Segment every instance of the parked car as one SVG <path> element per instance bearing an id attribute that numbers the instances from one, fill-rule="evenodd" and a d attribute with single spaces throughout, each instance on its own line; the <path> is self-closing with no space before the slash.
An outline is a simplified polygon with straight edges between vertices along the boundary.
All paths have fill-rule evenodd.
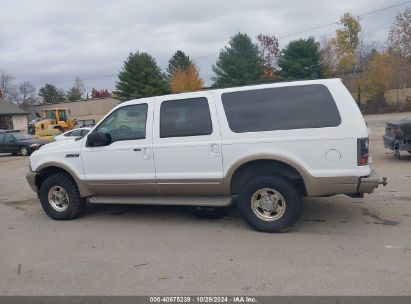
<path id="1" fill-rule="evenodd" d="M 94 119 L 90 119 L 88 120 L 76 120 L 75 128 L 92 127 L 96 124 L 95 120 Z"/>
<path id="2" fill-rule="evenodd" d="M 370 167 L 368 155 L 368 130 L 355 101 L 339 79 L 329 79 L 270 84 L 203 91 L 138 99 L 122 103 L 109 113 L 82 139 L 59 145 L 46 146 L 30 156 L 30 171 L 27 175 L 28 182 L 39 197 L 43 208 L 51 218 L 61 220 L 75 218 L 83 212 L 86 202 L 97 203 L 185 205 L 204 206 L 227 206 L 234 202 L 246 222 L 255 229 L 268 232 L 279 232 L 293 225 L 301 213 L 301 197 L 326 196 L 341 194 L 357 197 L 372 192 L 380 184 L 387 184 Z"/>
<path id="3" fill-rule="evenodd" d="M 83 137 L 88 134 L 88 132 L 92 129 L 90 128 L 77 128 L 79 129 L 74 129 L 54 137 L 54 141 L 62 141 L 71 139 L 75 139 Z"/>
<path id="4" fill-rule="evenodd" d="M 49 142 L 47 140 L 39 139 L 31 135 L 14 131 L 12 132 L 0 132 L 0 153 L 5 153 L 20 154 L 24 156 L 28 156 L 34 151 L 38 149 Z"/>
<path id="5" fill-rule="evenodd" d="M 411 154 L 411 117 L 408 117 L 402 120 L 394 122 L 386 122 L 386 129 L 385 133 L 383 137 L 384 147 L 394 151 L 394 155 L 400 160 L 400 151 L 406 151 Z"/>
<path id="6" fill-rule="evenodd" d="M 20 131 L 18 130 L 8 130 L 0 129 L 0 134 L 3 133 L 20 133 Z"/>

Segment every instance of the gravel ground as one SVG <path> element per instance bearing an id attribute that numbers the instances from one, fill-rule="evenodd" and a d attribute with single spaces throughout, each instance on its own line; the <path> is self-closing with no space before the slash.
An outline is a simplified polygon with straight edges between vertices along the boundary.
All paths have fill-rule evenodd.
<path id="1" fill-rule="evenodd" d="M 62 222 L 50 220 L 42 210 L 37 199 L 25 181 L 28 158 L 0 155 L 0 295 L 220 295 L 411 295 L 411 155 L 406 155 L 400 160 L 394 158 L 391 152 L 383 148 L 381 138 L 385 121 L 405 115 L 366 116 L 372 130 L 371 145 L 374 166 L 381 175 L 389 177 L 389 185 L 362 199 L 354 199 L 343 196 L 305 199 L 303 216 L 290 232 L 282 234 L 256 233 L 242 221 L 234 208 L 229 208 L 217 218 L 206 218 L 188 207 L 90 205 L 83 217 L 73 221 Z"/>

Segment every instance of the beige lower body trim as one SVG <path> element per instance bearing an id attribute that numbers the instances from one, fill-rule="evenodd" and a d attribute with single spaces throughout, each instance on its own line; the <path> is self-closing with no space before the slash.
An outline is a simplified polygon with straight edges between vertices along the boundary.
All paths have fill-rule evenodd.
<path id="1" fill-rule="evenodd" d="M 90 191 L 95 195 L 125 196 L 138 195 L 159 195 L 158 187 L 154 181 L 114 181 L 106 180 L 104 181 L 88 181 L 87 184 Z"/>
<path id="2" fill-rule="evenodd" d="M 123 181 L 119 180 L 113 181 L 109 180 L 101 181 L 88 181 L 87 184 L 90 191 L 96 195 L 122 196 L 141 195 L 146 196 L 150 195 L 155 196 L 219 196 L 223 195 L 223 191 L 222 180 L 214 179 L 197 179 L 195 180 L 149 180 Z"/>
<path id="3" fill-rule="evenodd" d="M 196 180 L 161 180 L 157 181 L 157 186 L 159 190 L 160 195 L 173 196 L 191 196 L 189 195 L 198 196 L 206 196 L 223 195 L 224 191 L 222 180 L 218 179 L 198 179 Z"/>
<path id="4" fill-rule="evenodd" d="M 346 176 L 342 177 L 311 177 L 305 179 L 305 183 L 307 194 L 307 196 L 327 196 L 341 194 L 352 194 L 357 192 L 358 177 L 354 176 Z"/>

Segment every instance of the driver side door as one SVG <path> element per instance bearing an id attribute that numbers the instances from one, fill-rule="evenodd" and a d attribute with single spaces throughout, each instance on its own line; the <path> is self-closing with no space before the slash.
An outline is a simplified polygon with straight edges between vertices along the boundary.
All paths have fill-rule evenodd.
<path id="1" fill-rule="evenodd" d="M 85 139 L 81 155 L 85 178 L 90 189 L 97 195 L 157 195 L 158 193 L 155 181 L 155 172 L 153 155 L 152 150 L 152 138 L 153 102 L 148 102 L 120 107 L 114 111 L 101 122 L 93 132 L 102 132 L 111 136 L 111 142 L 108 146 L 94 147 L 87 147 Z"/>

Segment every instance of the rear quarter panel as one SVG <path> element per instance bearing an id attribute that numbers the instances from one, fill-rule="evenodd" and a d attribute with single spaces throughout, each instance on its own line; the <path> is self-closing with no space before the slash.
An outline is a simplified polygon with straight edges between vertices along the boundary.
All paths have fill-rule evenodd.
<path id="1" fill-rule="evenodd" d="M 361 113 L 352 97 L 340 80 L 334 79 L 332 80 L 318 80 L 301 83 L 282 83 L 259 86 L 259 88 L 267 88 L 297 85 L 322 84 L 327 87 L 334 99 L 341 117 L 341 124 L 336 127 L 283 130 L 256 132 L 236 133 L 231 131 L 227 120 L 221 98 L 222 93 L 230 92 L 230 88 L 215 92 L 214 100 L 218 109 L 222 139 L 224 177 L 237 162 L 254 154 L 271 155 L 274 160 L 278 157 L 289 159 L 291 163 L 297 164 L 314 177 L 357 176 L 365 176 L 370 174 L 369 166 L 357 166 L 357 138 L 368 137 L 368 131 Z M 337 150 L 341 156 L 339 160 L 333 161 L 328 161 L 325 156 L 329 150 Z M 250 90 L 250 87 L 232 89 L 231 91 Z"/>

